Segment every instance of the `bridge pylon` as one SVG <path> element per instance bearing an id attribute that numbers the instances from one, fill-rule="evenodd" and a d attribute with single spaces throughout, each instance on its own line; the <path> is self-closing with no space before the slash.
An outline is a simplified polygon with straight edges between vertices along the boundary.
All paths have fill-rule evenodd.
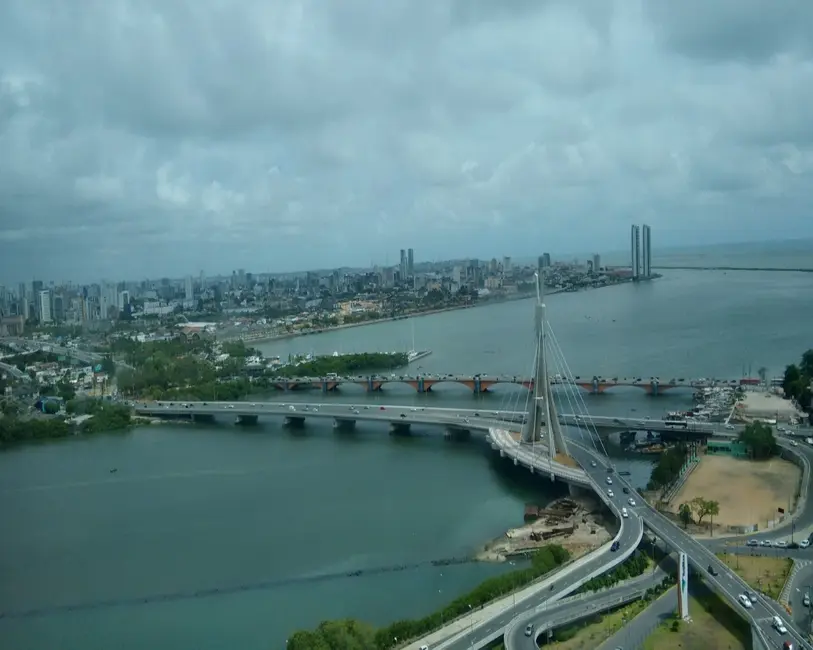
<path id="1" fill-rule="evenodd" d="M 550 457 L 554 458 L 557 454 L 568 455 L 567 445 L 561 427 L 555 402 L 552 396 L 551 382 L 548 370 L 548 356 L 546 307 L 543 300 L 544 284 L 538 273 L 536 273 L 537 291 L 537 301 L 534 312 L 535 322 L 535 351 L 534 384 L 525 424 L 522 431 L 521 440 L 525 443 L 541 442 L 547 445 Z"/>

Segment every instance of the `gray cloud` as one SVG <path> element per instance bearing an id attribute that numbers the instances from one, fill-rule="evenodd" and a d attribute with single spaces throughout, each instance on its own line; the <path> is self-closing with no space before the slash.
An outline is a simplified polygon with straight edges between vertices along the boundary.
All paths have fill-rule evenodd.
<path id="1" fill-rule="evenodd" d="M 45 0 L 6 0 L 0 12 L 0 279 L 89 279 L 229 271 L 237 266 L 272 271 L 394 260 L 398 248 L 412 246 L 420 259 L 624 248 L 629 223 L 646 221 L 680 245 L 715 237 L 813 235 L 809 209 L 813 176 L 813 22 L 810 2 L 783 2 L 781 9 L 751 0 L 699 4 L 653 0 L 639 10 L 624 0 L 547 0 L 495 3 L 478 0 L 320 0 L 175 3 L 155 0 L 85 0 L 81 5 Z"/>

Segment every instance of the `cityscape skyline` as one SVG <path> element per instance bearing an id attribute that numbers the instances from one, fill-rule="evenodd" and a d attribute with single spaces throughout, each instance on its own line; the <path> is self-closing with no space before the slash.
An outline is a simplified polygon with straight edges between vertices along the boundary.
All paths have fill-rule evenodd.
<path id="1" fill-rule="evenodd" d="M 0 18 L 3 68 L 0 79 L 0 189 L 0 273 L 3 283 L 37 276 L 59 278 L 137 277 L 149 270 L 175 277 L 205 267 L 237 268 L 250 258 L 275 271 L 355 266 L 411 244 L 424 260 L 499 254 L 531 259 L 540 252 L 602 251 L 633 223 L 647 222 L 671 245 L 753 241 L 783 232 L 812 237 L 813 161 L 808 107 L 813 101 L 810 33 L 798 32 L 809 20 L 800 7 L 764 21 L 759 2 L 737 10 L 738 38 L 728 37 L 729 20 L 715 2 L 688 16 L 680 2 L 642 9 L 619 0 L 602 3 L 526 2 L 500 9 L 445 0 L 419 7 L 389 2 L 365 12 L 365 21 L 350 21 L 343 3 L 313 3 L 298 13 L 280 1 L 247 0 L 225 17 L 207 0 L 176 7 L 123 0 L 82 16 L 68 13 L 55 22 L 31 3 L 1 3 Z M 145 64 L 142 43 L 152 43 L 149 62 Z M 372 38 L 393 32 L 400 25 L 398 39 Z"/>

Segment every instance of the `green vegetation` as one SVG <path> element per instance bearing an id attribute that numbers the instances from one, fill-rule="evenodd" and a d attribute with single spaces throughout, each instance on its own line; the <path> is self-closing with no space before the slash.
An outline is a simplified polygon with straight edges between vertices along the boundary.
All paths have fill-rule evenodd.
<path id="1" fill-rule="evenodd" d="M 648 564 L 648 558 L 638 551 L 635 551 L 630 557 L 614 569 L 590 580 L 581 587 L 579 592 L 589 592 L 609 588 L 622 581 L 642 575 L 647 568 Z"/>
<path id="2" fill-rule="evenodd" d="M 480 608 L 497 598 L 526 585 L 556 568 L 569 560 L 569 552 L 559 545 L 548 545 L 535 552 L 529 567 L 517 570 L 486 580 L 469 593 L 454 600 L 442 609 L 420 619 L 398 621 L 375 631 L 369 626 L 351 619 L 323 622 L 314 631 L 298 631 L 288 639 L 287 650 L 388 650 L 407 641 L 427 634 L 448 622 L 465 614 L 472 609 Z"/>
<path id="3" fill-rule="evenodd" d="M 591 650 L 600 646 L 603 642 L 614 634 L 675 584 L 675 579 L 668 575 L 657 585 L 646 590 L 642 598 L 620 607 L 615 610 L 610 610 L 579 620 L 568 626 L 557 628 L 554 632 L 554 639 L 557 647 L 561 647 L 565 650 Z"/>
<path id="4" fill-rule="evenodd" d="M 811 393 L 811 382 L 813 382 L 813 349 L 809 349 L 803 354 L 799 364 L 792 364 L 787 366 L 784 375 L 782 388 L 786 397 L 790 399 L 794 399 L 800 407 L 811 413 L 811 417 L 813 417 L 811 399 L 813 396 Z"/>
<path id="5" fill-rule="evenodd" d="M 758 460 L 762 460 L 770 458 L 775 455 L 777 448 L 776 441 L 771 427 L 760 422 L 755 422 L 747 425 L 739 436 L 739 440 L 747 446 L 753 459 Z"/>
<path id="6" fill-rule="evenodd" d="M 688 450 L 685 445 L 679 444 L 667 450 L 659 456 L 657 464 L 653 467 L 647 489 L 650 490 L 659 490 L 666 491 L 680 475 L 680 472 L 686 461 L 688 454 Z"/>
<path id="7" fill-rule="evenodd" d="M 341 376 L 346 376 L 360 373 L 362 371 L 384 371 L 406 366 L 409 360 L 406 353 L 362 353 L 336 356 L 329 356 L 319 357 L 311 361 L 283 367 L 276 371 L 276 375 L 288 377 L 323 377 L 331 373 Z"/>
<path id="8" fill-rule="evenodd" d="M 23 418 L 12 416 L 0 418 L 0 446 L 7 446 L 19 443 L 64 438 L 74 434 L 92 434 L 125 429 L 130 426 L 130 411 L 129 407 L 100 400 L 74 400 L 66 404 L 66 410 L 70 413 L 93 415 L 77 425 L 60 416 Z M 56 408 L 55 403 L 52 408 Z"/>
<path id="9" fill-rule="evenodd" d="M 218 370 L 207 358 L 213 348 L 209 341 L 194 339 L 189 340 L 179 339 L 141 343 L 127 339 L 118 339 L 111 344 L 113 353 L 125 360 L 133 369 L 124 368 L 119 371 L 117 381 L 119 391 L 126 395 L 137 395 L 147 399 L 170 399 L 182 396 L 198 399 L 236 399 L 243 396 L 243 382 L 227 381 L 238 375 L 244 364 L 243 355 L 255 353 L 241 342 L 230 344 L 230 349 L 238 355 L 228 360 Z"/>

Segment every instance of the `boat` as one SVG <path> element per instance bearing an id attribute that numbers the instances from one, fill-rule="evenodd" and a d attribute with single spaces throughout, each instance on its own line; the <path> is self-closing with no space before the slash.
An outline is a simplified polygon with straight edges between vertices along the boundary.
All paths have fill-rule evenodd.
<path id="1" fill-rule="evenodd" d="M 429 350 L 425 350 L 417 351 L 415 348 L 415 332 L 414 321 L 411 323 L 412 327 L 412 347 L 407 353 L 407 362 L 412 363 L 420 359 L 425 358 L 433 353 Z"/>

